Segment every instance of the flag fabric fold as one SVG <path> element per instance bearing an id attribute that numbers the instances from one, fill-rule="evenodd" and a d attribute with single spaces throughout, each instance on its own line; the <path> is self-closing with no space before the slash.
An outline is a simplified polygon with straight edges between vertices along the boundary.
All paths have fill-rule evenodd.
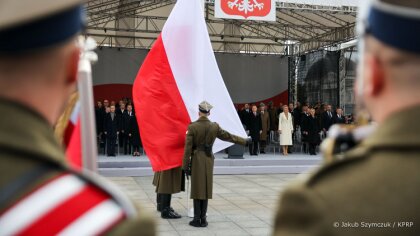
<path id="1" fill-rule="evenodd" d="M 219 123 L 221 127 L 238 136 L 247 137 L 238 116 L 217 65 L 208 33 L 200 1 L 179 0 L 175 5 L 162 31 L 142 65 L 136 77 L 133 87 L 133 98 L 143 145 L 152 165 L 154 171 L 165 170 L 181 166 L 186 133 L 188 124 L 198 118 L 198 104 L 204 99 L 214 106 L 210 116 L 211 120 Z M 217 152 L 232 145 L 217 139 L 212 150 Z"/>
<path id="2" fill-rule="evenodd" d="M 66 157 L 68 162 L 70 166 L 74 167 L 76 169 L 82 169 L 82 153 L 81 134 L 81 130 L 80 107 L 80 101 L 77 101 L 74 107 L 70 117 L 65 131 L 64 138 L 64 144 L 66 148 Z"/>

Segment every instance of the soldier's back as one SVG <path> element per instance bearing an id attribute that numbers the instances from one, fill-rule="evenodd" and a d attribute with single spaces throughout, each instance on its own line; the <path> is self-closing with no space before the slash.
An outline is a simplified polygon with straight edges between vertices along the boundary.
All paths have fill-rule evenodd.
<path id="1" fill-rule="evenodd" d="M 62 149 L 54 137 L 52 129 L 42 117 L 29 109 L 13 102 L 0 100 L 0 109 L 9 115 L 0 117 L 0 235 L 14 235 L 18 234 L 35 235 L 55 235 L 61 233 L 67 233 L 71 235 L 95 235 L 103 233 L 115 233 L 123 235 L 135 234 L 140 235 L 154 235 L 154 224 L 150 218 L 144 217 L 139 220 L 139 214 L 132 204 L 118 192 L 109 190 L 109 185 L 96 177 L 83 175 L 68 168 L 64 163 L 64 155 Z"/>
<path id="2" fill-rule="evenodd" d="M 195 133 L 194 134 L 194 143 L 197 145 L 204 144 L 205 141 L 209 144 L 211 144 L 216 139 L 217 133 L 219 126 L 215 123 L 210 121 L 208 118 L 201 117 L 196 121 L 191 123 L 189 129 L 190 130 Z"/>
<path id="3" fill-rule="evenodd" d="M 356 148 L 345 155 L 344 159 L 336 161 L 323 167 L 302 183 L 295 185 L 284 192 L 280 201 L 280 210 L 277 212 L 274 235 L 293 235 L 297 233 L 301 235 L 418 235 L 420 224 L 420 204 L 418 200 L 420 195 L 420 150 L 420 125 L 415 122 L 417 116 L 409 113 L 400 113 L 387 121 L 375 133 Z"/>

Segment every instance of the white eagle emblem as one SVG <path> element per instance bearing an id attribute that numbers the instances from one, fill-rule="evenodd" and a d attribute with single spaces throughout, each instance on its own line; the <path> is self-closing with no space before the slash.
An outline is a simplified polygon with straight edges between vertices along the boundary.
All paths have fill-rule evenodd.
<path id="1" fill-rule="evenodd" d="M 264 7 L 264 3 L 260 3 L 256 1 L 258 0 L 235 0 L 233 1 L 229 1 L 228 4 L 229 8 L 234 9 L 232 8 L 236 8 L 240 11 L 245 13 L 246 14 L 249 12 L 253 12 L 255 8 L 257 8 L 261 11 Z"/>

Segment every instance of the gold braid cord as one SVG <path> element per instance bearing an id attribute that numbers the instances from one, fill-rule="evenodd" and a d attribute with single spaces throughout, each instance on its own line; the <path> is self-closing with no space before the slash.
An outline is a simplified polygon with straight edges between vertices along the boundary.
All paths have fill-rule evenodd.
<path id="1" fill-rule="evenodd" d="M 70 118 L 74 108 L 79 98 L 79 96 L 78 92 L 74 92 L 70 97 L 67 105 L 63 113 L 58 120 L 55 126 L 54 132 L 57 139 L 58 139 L 61 144 L 63 144 L 64 135 Z"/>

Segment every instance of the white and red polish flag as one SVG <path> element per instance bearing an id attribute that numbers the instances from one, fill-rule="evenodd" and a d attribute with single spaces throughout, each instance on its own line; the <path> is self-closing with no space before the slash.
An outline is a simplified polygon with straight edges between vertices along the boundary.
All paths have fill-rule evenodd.
<path id="1" fill-rule="evenodd" d="M 205 22 L 201 1 L 195 0 L 178 0 L 164 26 L 160 35 L 140 68 L 133 86 L 133 100 L 138 115 L 137 120 L 139 125 L 142 143 L 154 171 L 161 171 L 181 166 L 187 128 L 190 122 L 198 119 L 198 104 L 205 100 L 214 106 L 209 118 L 231 133 L 245 138 L 247 136 L 238 116 L 217 65 Z M 217 152 L 233 144 L 216 140 L 212 151 Z"/>
<path id="2" fill-rule="evenodd" d="M 80 101 L 77 101 L 69 118 L 67 126 L 65 130 L 64 137 L 64 144 L 66 148 L 66 157 L 69 164 L 73 167 L 77 169 L 82 169 L 82 153 L 81 134 L 81 130 L 80 107 Z"/>

